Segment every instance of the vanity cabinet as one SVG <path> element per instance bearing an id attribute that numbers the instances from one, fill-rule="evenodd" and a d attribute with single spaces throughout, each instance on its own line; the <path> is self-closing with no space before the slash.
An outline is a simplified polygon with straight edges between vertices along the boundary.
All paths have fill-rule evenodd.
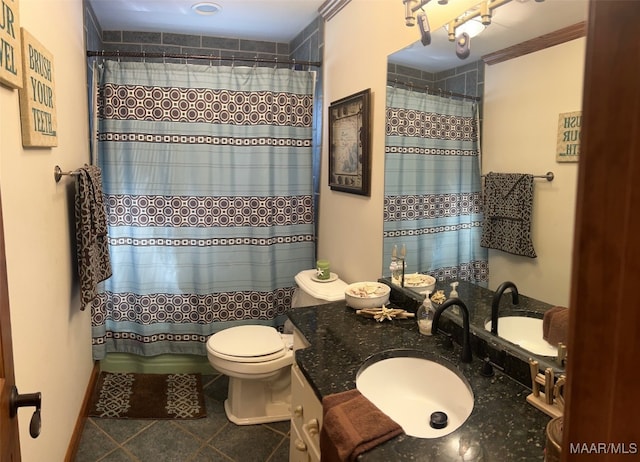
<path id="1" fill-rule="evenodd" d="M 320 430 L 322 423 L 322 406 L 314 391 L 295 362 L 291 369 L 291 415 L 290 454 L 289 458 L 290 462 L 320 462 Z M 306 348 L 309 344 L 298 331 L 294 330 L 294 354 L 297 349 Z"/>

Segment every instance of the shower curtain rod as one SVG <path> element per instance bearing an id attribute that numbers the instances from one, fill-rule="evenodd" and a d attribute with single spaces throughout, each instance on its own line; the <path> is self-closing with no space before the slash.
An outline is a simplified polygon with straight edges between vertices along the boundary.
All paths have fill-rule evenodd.
<path id="1" fill-rule="evenodd" d="M 430 88 L 428 85 L 423 86 L 415 84 L 411 82 L 398 81 L 397 79 L 391 80 L 390 78 L 387 82 L 394 85 L 401 85 L 407 87 L 411 90 L 415 89 L 418 90 L 420 89 L 425 90 L 426 93 L 437 96 L 444 96 L 455 97 L 473 100 L 474 101 L 479 101 L 482 99 L 480 97 L 458 93 L 450 91 L 442 90 L 441 88 L 435 89 Z"/>
<path id="2" fill-rule="evenodd" d="M 136 52 L 124 51 L 97 51 L 87 50 L 87 57 L 113 57 L 122 58 L 126 57 L 141 58 L 160 58 L 191 59 L 198 60 L 223 61 L 261 63 L 294 65 L 321 67 L 322 63 L 317 61 L 306 61 L 293 59 L 289 60 L 280 60 L 276 58 L 246 58 L 233 56 L 229 57 L 183 53 Z"/>

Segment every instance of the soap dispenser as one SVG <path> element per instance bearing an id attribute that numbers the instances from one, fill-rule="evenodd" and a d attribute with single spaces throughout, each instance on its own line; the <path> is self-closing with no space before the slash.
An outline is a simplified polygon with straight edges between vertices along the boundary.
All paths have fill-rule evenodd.
<path id="1" fill-rule="evenodd" d="M 449 296 L 450 300 L 452 298 L 458 298 L 458 296 L 457 287 L 459 283 L 457 281 L 450 283 L 451 289 Z M 460 310 L 458 306 L 455 304 L 452 308 L 452 312 L 458 315 L 460 315 Z"/>
<path id="2" fill-rule="evenodd" d="M 451 292 L 450 293 L 449 298 L 457 298 L 458 296 L 457 287 L 459 283 L 456 281 L 451 283 L 450 284 L 451 288 Z"/>
<path id="3" fill-rule="evenodd" d="M 435 310 L 431 302 L 430 295 L 431 297 L 431 292 L 427 290 L 426 296 L 421 306 L 417 309 L 416 317 L 420 334 L 427 335 L 432 335 L 432 324 L 435 312 Z"/>

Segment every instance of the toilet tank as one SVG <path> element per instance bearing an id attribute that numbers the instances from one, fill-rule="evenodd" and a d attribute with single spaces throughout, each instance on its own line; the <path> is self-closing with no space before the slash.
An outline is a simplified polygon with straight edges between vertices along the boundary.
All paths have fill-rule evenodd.
<path id="1" fill-rule="evenodd" d="M 325 304 L 336 301 L 344 300 L 347 284 L 332 273 L 332 279 L 328 282 L 317 281 L 315 268 L 310 270 L 304 270 L 298 273 L 295 277 L 297 287 L 292 300 L 292 308 Z"/>

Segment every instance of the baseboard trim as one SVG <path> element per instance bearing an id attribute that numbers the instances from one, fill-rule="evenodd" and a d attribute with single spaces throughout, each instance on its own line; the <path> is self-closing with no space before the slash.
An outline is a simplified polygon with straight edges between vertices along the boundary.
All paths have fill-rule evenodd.
<path id="1" fill-rule="evenodd" d="M 206 356 L 201 356 L 181 354 L 167 354 L 150 357 L 147 357 L 125 353 L 108 353 L 105 358 L 100 361 L 100 370 L 107 372 L 143 373 L 154 374 L 181 373 L 200 373 L 204 375 L 218 374 L 210 364 Z"/>
<path id="2" fill-rule="evenodd" d="M 93 369 L 92 369 L 80 412 L 65 456 L 65 462 L 71 462 L 75 461 L 77 452 L 87 419 L 92 393 L 96 385 L 100 371 L 99 361 L 94 361 Z"/>

